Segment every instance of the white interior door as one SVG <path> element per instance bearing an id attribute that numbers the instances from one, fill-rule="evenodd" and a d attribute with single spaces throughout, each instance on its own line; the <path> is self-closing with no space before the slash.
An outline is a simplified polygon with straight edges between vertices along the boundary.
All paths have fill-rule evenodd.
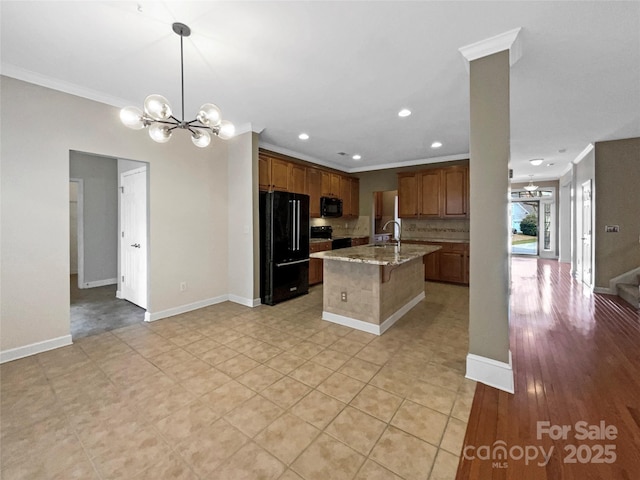
<path id="1" fill-rule="evenodd" d="M 592 216 L 591 211 L 592 207 L 591 192 L 591 180 L 590 180 L 582 184 L 582 198 L 583 202 L 582 209 L 582 282 L 591 287 L 592 283 Z"/>
<path id="2" fill-rule="evenodd" d="M 136 169 L 122 173 L 120 178 L 121 196 L 121 297 L 143 308 L 147 309 L 147 174 L 146 167 Z"/>

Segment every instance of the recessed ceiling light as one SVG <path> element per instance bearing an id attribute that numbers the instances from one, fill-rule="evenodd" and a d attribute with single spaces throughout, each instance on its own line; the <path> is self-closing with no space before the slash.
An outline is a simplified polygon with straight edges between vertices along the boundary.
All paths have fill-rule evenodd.
<path id="1" fill-rule="evenodd" d="M 357 154 L 354 154 L 352 157 L 353 160 L 360 160 L 362 158 L 361 155 Z"/>
<path id="2" fill-rule="evenodd" d="M 543 163 L 543 159 L 539 158 L 535 159 L 531 159 L 530 162 L 533 166 L 538 166 L 542 164 Z"/>
<path id="3" fill-rule="evenodd" d="M 401 117 L 405 117 L 410 116 L 412 112 L 408 109 L 404 108 L 398 112 L 398 116 Z"/>
<path id="4" fill-rule="evenodd" d="M 298 135 L 298 138 L 301 140 L 307 140 L 309 139 L 309 135 L 305 133 L 302 133 Z"/>
<path id="5" fill-rule="evenodd" d="M 436 149 L 442 147 L 443 144 L 441 142 L 437 141 L 436 141 L 431 144 L 431 148 Z"/>

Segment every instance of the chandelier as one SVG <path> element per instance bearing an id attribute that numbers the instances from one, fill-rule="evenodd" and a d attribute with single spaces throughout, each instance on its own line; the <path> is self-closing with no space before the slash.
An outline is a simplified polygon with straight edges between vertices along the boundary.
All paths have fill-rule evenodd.
<path id="1" fill-rule="evenodd" d="M 203 148 L 210 144 L 212 133 L 222 139 L 231 139 L 235 132 L 235 126 L 230 122 L 222 119 L 221 111 L 217 106 L 211 103 L 206 103 L 200 107 L 195 119 L 190 121 L 184 121 L 184 82 L 183 39 L 191 34 L 190 28 L 184 24 L 176 22 L 172 26 L 173 31 L 180 36 L 181 64 L 181 84 L 182 102 L 181 109 L 182 115 L 181 120 L 175 117 L 166 98 L 158 94 L 149 95 L 144 102 L 144 112 L 138 108 L 130 106 L 122 109 L 120 113 L 120 118 L 124 125 L 132 129 L 137 130 L 148 128 L 150 138 L 159 143 L 166 143 L 171 137 L 173 130 L 178 129 L 188 130 L 191 134 L 191 138 L 194 145 Z"/>
<path id="2" fill-rule="evenodd" d="M 538 189 L 538 186 L 533 184 L 533 183 L 532 179 L 533 175 L 530 175 L 530 181 L 528 185 L 524 186 L 524 189 L 529 192 L 532 192 Z"/>

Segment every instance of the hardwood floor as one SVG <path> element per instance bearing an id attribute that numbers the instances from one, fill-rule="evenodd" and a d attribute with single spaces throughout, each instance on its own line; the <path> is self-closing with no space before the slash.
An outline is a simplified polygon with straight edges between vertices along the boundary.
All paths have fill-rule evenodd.
<path id="1" fill-rule="evenodd" d="M 515 375 L 516 393 L 512 395 L 481 384 L 477 386 L 457 476 L 457 480 L 478 479 L 550 480 L 567 479 L 640 479 L 640 314 L 617 297 L 594 294 L 570 277 L 569 265 L 547 260 L 514 258 L 512 262 L 511 347 Z M 603 423 L 617 430 L 616 439 L 580 439 L 576 424 L 581 421 L 598 426 Z M 565 437 L 551 439 L 549 434 L 538 435 L 538 422 L 546 422 L 551 426 L 570 426 Z M 506 460 L 500 461 L 486 457 L 500 452 L 499 445 L 507 446 Z M 541 447 L 546 452 L 552 451 L 548 464 L 542 460 Z M 597 463 L 612 457 L 616 459 L 610 463 Z M 526 461 L 526 452 L 532 457 L 537 453 L 537 458 Z"/>

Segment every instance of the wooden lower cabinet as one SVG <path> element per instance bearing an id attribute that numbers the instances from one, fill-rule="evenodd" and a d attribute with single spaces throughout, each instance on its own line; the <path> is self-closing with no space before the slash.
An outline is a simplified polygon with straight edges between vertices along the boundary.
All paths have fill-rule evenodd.
<path id="1" fill-rule="evenodd" d="M 352 247 L 366 245 L 369 243 L 369 238 L 368 236 L 366 237 L 356 237 L 352 238 Z"/>
<path id="2" fill-rule="evenodd" d="M 309 286 L 314 285 L 323 282 L 323 259 L 310 258 L 309 267 Z M 332 249 L 332 244 L 330 240 L 323 242 L 315 242 L 310 244 L 310 253 L 313 253 L 330 250 Z"/>
<path id="3" fill-rule="evenodd" d="M 402 243 L 413 244 L 439 245 L 443 248 L 424 257 L 425 273 L 425 280 L 465 284 L 469 283 L 469 243 L 455 243 L 416 241 L 405 241 Z"/>

